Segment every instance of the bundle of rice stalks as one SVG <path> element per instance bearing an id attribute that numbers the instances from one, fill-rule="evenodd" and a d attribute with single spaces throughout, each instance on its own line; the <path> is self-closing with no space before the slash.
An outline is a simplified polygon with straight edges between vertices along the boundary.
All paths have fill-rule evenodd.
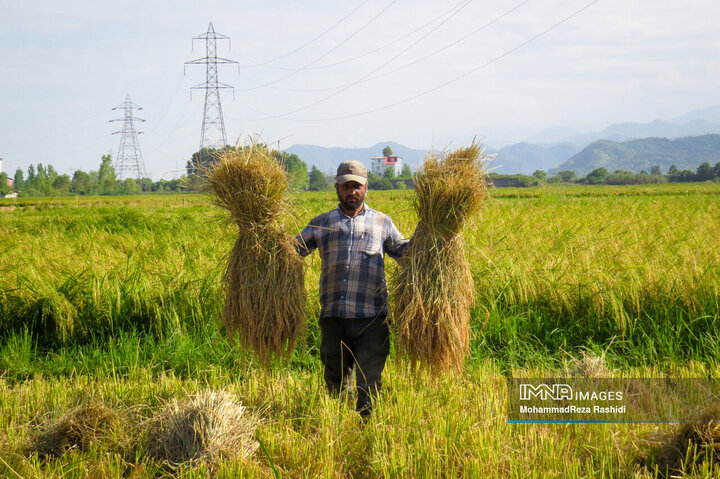
<path id="1" fill-rule="evenodd" d="M 294 348 L 305 327 L 305 297 L 303 265 L 294 248 L 293 239 L 282 227 L 280 220 L 287 208 L 288 179 L 283 168 L 265 146 L 257 145 L 224 154 L 207 177 L 214 194 L 215 203 L 229 211 L 233 222 L 239 226 L 239 235 L 231 252 L 225 277 L 226 299 L 224 310 L 224 321 L 230 340 L 234 341 L 236 333 L 240 342 L 256 353 L 262 362 L 267 364 L 271 356 L 287 356 Z"/>
<path id="2" fill-rule="evenodd" d="M 644 465 L 652 470 L 657 469 L 659 477 L 678 477 L 678 473 L 686 473 L 691 474 L 697 471 L 701 466 L 707 462 L 711 463 L 711 466 L 720 470 L 720 404 L 713 404 L 706 409 L 697 421 L 684 424 L 672 435 L 668 437 L 661 443 L 659 448 L 644 461 Z"/>
<path id="3" fill-rule="evenodd" d="M 204 461 L 211 462 L 219 457 L 248 458 L 256 451 L 258 444 L 253 438 L 257 423 L 255 418 L 248 414 L 231 393 L 224 391 L 204 391 L 182 401 L 174 400 L 170 402 L 155 420 L 149 435 L 149 449 L 152 457 L 167 462 L 171 465 L 178 465 L 187 461 Z"/>
<path id="4" fill-rule="evenodd" d="M 612 377 L 612 371 L 607 367 L 604 352 L 599 356 L 595 352 L 587 350 L 582 350 L 579 357 L 572 359 L 569 374 L 574 377 L 576 376 L 586 378 L 607 378 Z"/>
<path id="5" fill-rule="evenodd" d="M 429 155 L 415 181 L 416 200 L 414 205 L 420 220 L 411 246 L 404 255 L 395 278 L 393 321 L 398 349 L 408 355 L 412 363 L 419 361 L 429 369 L 442 370 L 460 368 L 469 349 L 470 331 L 470 307 L 473 301 L 474 287 L 461 233 L 463 227 L 472 216 L 479 212 L 487 192 L 485 178 L 483 149 L 474 143 L 468 148 L 462 148 L 445 155 Z"/>
<path id="6" fill-rule="evenodd" d="M 53 423 L 44 431 L 39 434 L 31 448 L 34 451 L 43 456 L 53 456 L 58 457 L 68 450 L 74 448 L 86 451 L 90 446 L 100 444 L 110 444 L 116 442 L 122 435 L 120 417 L 116 412 L 99 402 L 94 401 L 87 404 L 74 407 L 67 412 L 58 420 Z"/>

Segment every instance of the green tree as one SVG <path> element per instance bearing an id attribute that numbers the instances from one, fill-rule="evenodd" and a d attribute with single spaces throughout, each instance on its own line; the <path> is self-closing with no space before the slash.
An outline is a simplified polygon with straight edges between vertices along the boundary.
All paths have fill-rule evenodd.
<path id="1" fill-rule="evenodd" d="M 111 194 L 117 191 L 117 183 L 116 174 L 112 162 L 111 155 L 102 155 L 101 164 L 98 173 L 99 194 Z"/>
<path id="2" fill-rule="evenodd" d="M 47 175 L 46 171 L 44 167 L 41 163 L 38 163 L 36 167 L 36 180 L 35 187 L 42 192 L 45 193 L 47 189 Z"/>
<path id="3" fill-rule="evenodd" d="M 689 170 L 677 170 L 676 173 L 670 175 L 669 182 L 692 182 L 697 180 L 697 176 L 693 171 Z"/>
<path id="4" fill-rule="evenodd" d="M 712 181 L 714 176 L 713 168 L 708 162 L 704 162 L 699 165 L 696 174 L 698 181 Z"/>
<path id="5" fill-rule="evenodd" d="M 679 170 L 677 166 L 674 164 L 672 164 L 669 168 L 668 172 L 671 176 L 679 174 Z"/>
<path id="6" fill-rule="evenodd" d="M 383 175 L 383 177 L 387 179 L 393 179 L 395 178 L 394 174 L 394 170 L 395 170 L 393 166 L 389 166 L 384 170 Z"/>
<path id="7" fill-rule="evenodd" d="M 577 179 L 575 171 L 571 170 L 565 170 L 557 172 L 557 176 L 561 179 L 562 182 L 573 182 Z"/>
<path id="8" fill-rule="evenodd" d="M 83 195 L 87 195 L 92 193 L 92 182 L 91 178 L 89 174 L 81 170 L 76 170 L 73 175 L 71 182 L 71 191 L 75 194 Z"/>
<path id="9" fill-rule="evenodd" d="M 393 152 L 392 148 L 388 145 L 387 146 L 383 148 L 382 152 L 383 156 L 387 157 L 389 156 L 393 156 Z"/>
<path id="10" fill-rule="evenodd" d="M 47 179 L 48 183 L 52 184 L 57 177 L 59 176 L 58 174 L 52 165 L 48 165 L 46 172 L 47 174 Z"/>
<path id="11" fill-rule="evenodd" d="M 137 182 L 132 178 L 126 178 L 122 183 L 122 187 L 121 189 L 123 194 L 133 195 L 134 194 L 139 194 L 141 191 L 141 189 Z"/>
<path id="12" fill-rule="evenodd" d="M 650 170 L 650 174 L 655 175 L 662 175 L 661 168 L 659 165 L 653 165 Z"/>
<path id="13" fill-rule="evenodd" d="M 34 165 L 30 164 L 28 167 L 28 177 L 26 181 L 26 189 L 29 190 L 36 188 L 36 174 Z"/>
<path id="14" fill-rule="evenodd" d="M 94 194 L 99 194 L 99 190 L 98 173 L 97 171 L 92 170 L 88 173 L 89 179 L 90 177 L 91 189 L 91 193 Z"/>
<path id="15" fill-rule="evenodd" d="M 0 172 L 0 195 L 4 195 L 9 193 L 13 190 L 12 189 L 9 185 L 8 177 L 7 173 L 3 172 Z"/>
<path id="16" fill-rule="evenodd" d="M 389 190 L 393 189 L 393 184 L 387 178 L 381 177 L 371 172 L 368 172 L 368 178 L 369 188 L 375 190 Z"/>
<path id="17" fill-rule="evenodd" d="M 714 177 L 717 179 L 720 179 L 720 162 L 717 162 L 713 168 Z"/>
<path id="18" fill-rule="evenodd" d="M 291 189 L 298 191 L 307 189 L 309 184 L 307 165 L 295 154 L 283 152 L 273 151 L 272 154 L 283 166 L 288 175 Z"/>
<path id="19" fill-rule="evenodd" d="M 320 191 L 324 190 L 328 188 L 328 184 L 323 173 L 313 164 L 309 176 L 309 184 L 308 188 L 312 191 Z"/>
<path id="20" fill-rule="evenodd" d="M 137 180 L 137 184 L 139 185 L 142 192 L 148 192 L 152 191 L 153 186 L 153 182 L 152 179 L 148 178 L 142 178 Z M 183 174 L 182 177 L 187 178 Z"/>
<path id="21" fill-rule="evenodd" d="M 18 168 L 15 173 L 14 179 L 15 189 L 16 191 L 20 191 L 24 189 L 25 188 L 25 184 L 23 172 L 20 168 Z"/>
<path id="22" fill-rule="evenodd" d="M 72 184 L 69 176 L 65 174 L 61 175 L 56 175 L 52 183 L 52 187 L 55 193 L 63 195 L 67 195 L 70 194 Z"/>
<path id="23" fill-rule="evenodd" d="M 412 171 L 410 167 L 407 163 L 404 163 L 399 178 L 412 178 Z"/>
<path id="24" fill-rule="evenodd" d="M 543 181 L 546 179 L 547 175 L 545 171 L 541 170 L 535 170 L 532 175 L 534 177 L 541 181 Z"/>
<path id="25" fill-rule="evenodd" d="M 226 145 L 219 149 L 205 147 L 192 154 L 191 160 L 187 161 L 186 168 L 188 176 L 201 175 L 209 170 L 215 162 L 216 163 L 223 154 L 229 151 L 237 151 L 237 147 Z"/>
<path id="26" fill-rule="evenodd" d="M 606 168 L 602 167 L 594 170 L 586 176 L 588 183 L 593 184 L 603 184 L 606 182 L 606 178 L 609 174 Z"/>

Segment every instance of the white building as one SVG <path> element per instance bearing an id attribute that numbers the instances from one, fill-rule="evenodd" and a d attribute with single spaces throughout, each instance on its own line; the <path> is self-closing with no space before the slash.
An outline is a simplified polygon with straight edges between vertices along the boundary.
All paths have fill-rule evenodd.
<path id="1" fill-rule="evenodd" d="M 374 174 L 383 177 L 387 168 L 390 167 L 394 168 L 393 173 L 396 178 L 400 175 L 402 168 L 402 164 L 403 158 L 396 156 L 382 156 L 378 157 L 372 157 L 372 165 L 371 170 Z"/>

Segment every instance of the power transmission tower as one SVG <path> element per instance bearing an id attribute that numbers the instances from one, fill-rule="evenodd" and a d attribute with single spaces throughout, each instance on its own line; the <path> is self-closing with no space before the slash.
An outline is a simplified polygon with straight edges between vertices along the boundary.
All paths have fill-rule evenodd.
<path id="1" fill-rule="evenodd" d="M 206 57 L 187 62 L 184 64 L 206 64 L 206 82 L 193 87 L 191 89 L 205 89 L 205 96 L 204 113 L 202 127 L 200 149 L 206 147 L 223 148 L 227 143 L 224 121 L 219 91 L 221 89 L 234 89 L 229 85 L 218 81 L 217 64 L 237 64 L 237 62 L 217 56 L 217 40 L 230 40 L 230 37 L 215 32 L 212 22 L 211 22 L 206 33 L 192 38 L 194 40 L 206 40 Z"/>
<path id="2" fill-rule="evenodd" d="M 142 110 L 142 108 L 133 102 L 127 94 L 123 103 L 111 110 L 124 109 L 124 117 L 111 120 L 109 122 L 123 121 L 123 128 L 119 131 L 113 132 L 113 134 L 121 134 L 121 138 L 117 157 L 114 168 L 118 179 L 125 179 L 125 173 L 129 173 L 128 177 L 134 176 L 139 179 L 148 177 L 143 160 L 138 140 L 138 134 L 142 133 L 135 129 L 135 121 L 143 122 L 146 120 L 133 116 L 133 110 Z"/>

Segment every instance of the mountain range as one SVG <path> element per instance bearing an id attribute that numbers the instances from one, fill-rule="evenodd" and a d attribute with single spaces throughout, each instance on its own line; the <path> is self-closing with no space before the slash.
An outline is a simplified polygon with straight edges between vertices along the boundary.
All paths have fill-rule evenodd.
<path id="1" fill-rule="evenodd" d="M 573 170 L 580 176 L 584 176 L 591 171 L 602 167 L 611 172 L 616 170 L 643 171 L 649 172 L 654 165 L 660 166 L 662 172 L 667 172 L 673 163 L 679 170 L 689 170 L 694 172 L 702 162 L 707 162 L 713 165 L 720 162 L 720 134 L 710 134 L 698 136 L 689 136 L 675 139 L 661 138 L 647 138 L 616 142 L 609 140 L 597 140 L 564 163 L 558 170 Z"/>
<path id="2" fill-rule="evenodd" d="M 681 153 L 676 151 L 675 156 L 663 153 L 662 148 L 671 146 L 658 141 L 642 147 L 640 143 L 626 144 L 632 140 L 643 139 L 698 137 L 713 134 L 720 134 L 720 105 L 712 107 L 696 110 L 670 120 L 657 120 L 647 123 L 624 122 L 611 125 L 600 131 L 584 133 L 565 127 L 552 127 L 530 137 L 525 141 L 497 148 L 488 145 L 485 152 L 496 156 L 489 167 L 495 172 L 506 174 L 520 173 L 529 174 L 536 170 L 554 171 L 565 170 L 575 170 L 579 175 L 601 166 L 614 169 L 634 170 L 647 169 L 653 164 L 668 165 L 675 162 L 679 168 L 695 169 L 701 161 L 690 157 L 686 167 Z M 390 146 L 395 154 L 402 157 L 414 170 L 421 163 L 428 151 L 420 149 L 415 149 L 390 141 L 363 148 L 329 148 L 313 145 L 293 145 L 285 150 L 296 154 L 309 165 L 315 165 L 323 172 L 332 173 L 341 160 L 357 160 L 370 167 L 370 157 L 381 155 L 384 146 Z M 714 141 L 698 140 L 703 157 L 711 160 L 720 156 L 720 149 L 714 153 Z M 653 159 L 641 159 L 643 154 L 626 164 L 622 163 L 634 157 L 630 151 L 637 148 L 647 153 L 652 150 L 658 161 L 652 163 Z M 683 147 L 695 148 L 685 141 Z"/>

